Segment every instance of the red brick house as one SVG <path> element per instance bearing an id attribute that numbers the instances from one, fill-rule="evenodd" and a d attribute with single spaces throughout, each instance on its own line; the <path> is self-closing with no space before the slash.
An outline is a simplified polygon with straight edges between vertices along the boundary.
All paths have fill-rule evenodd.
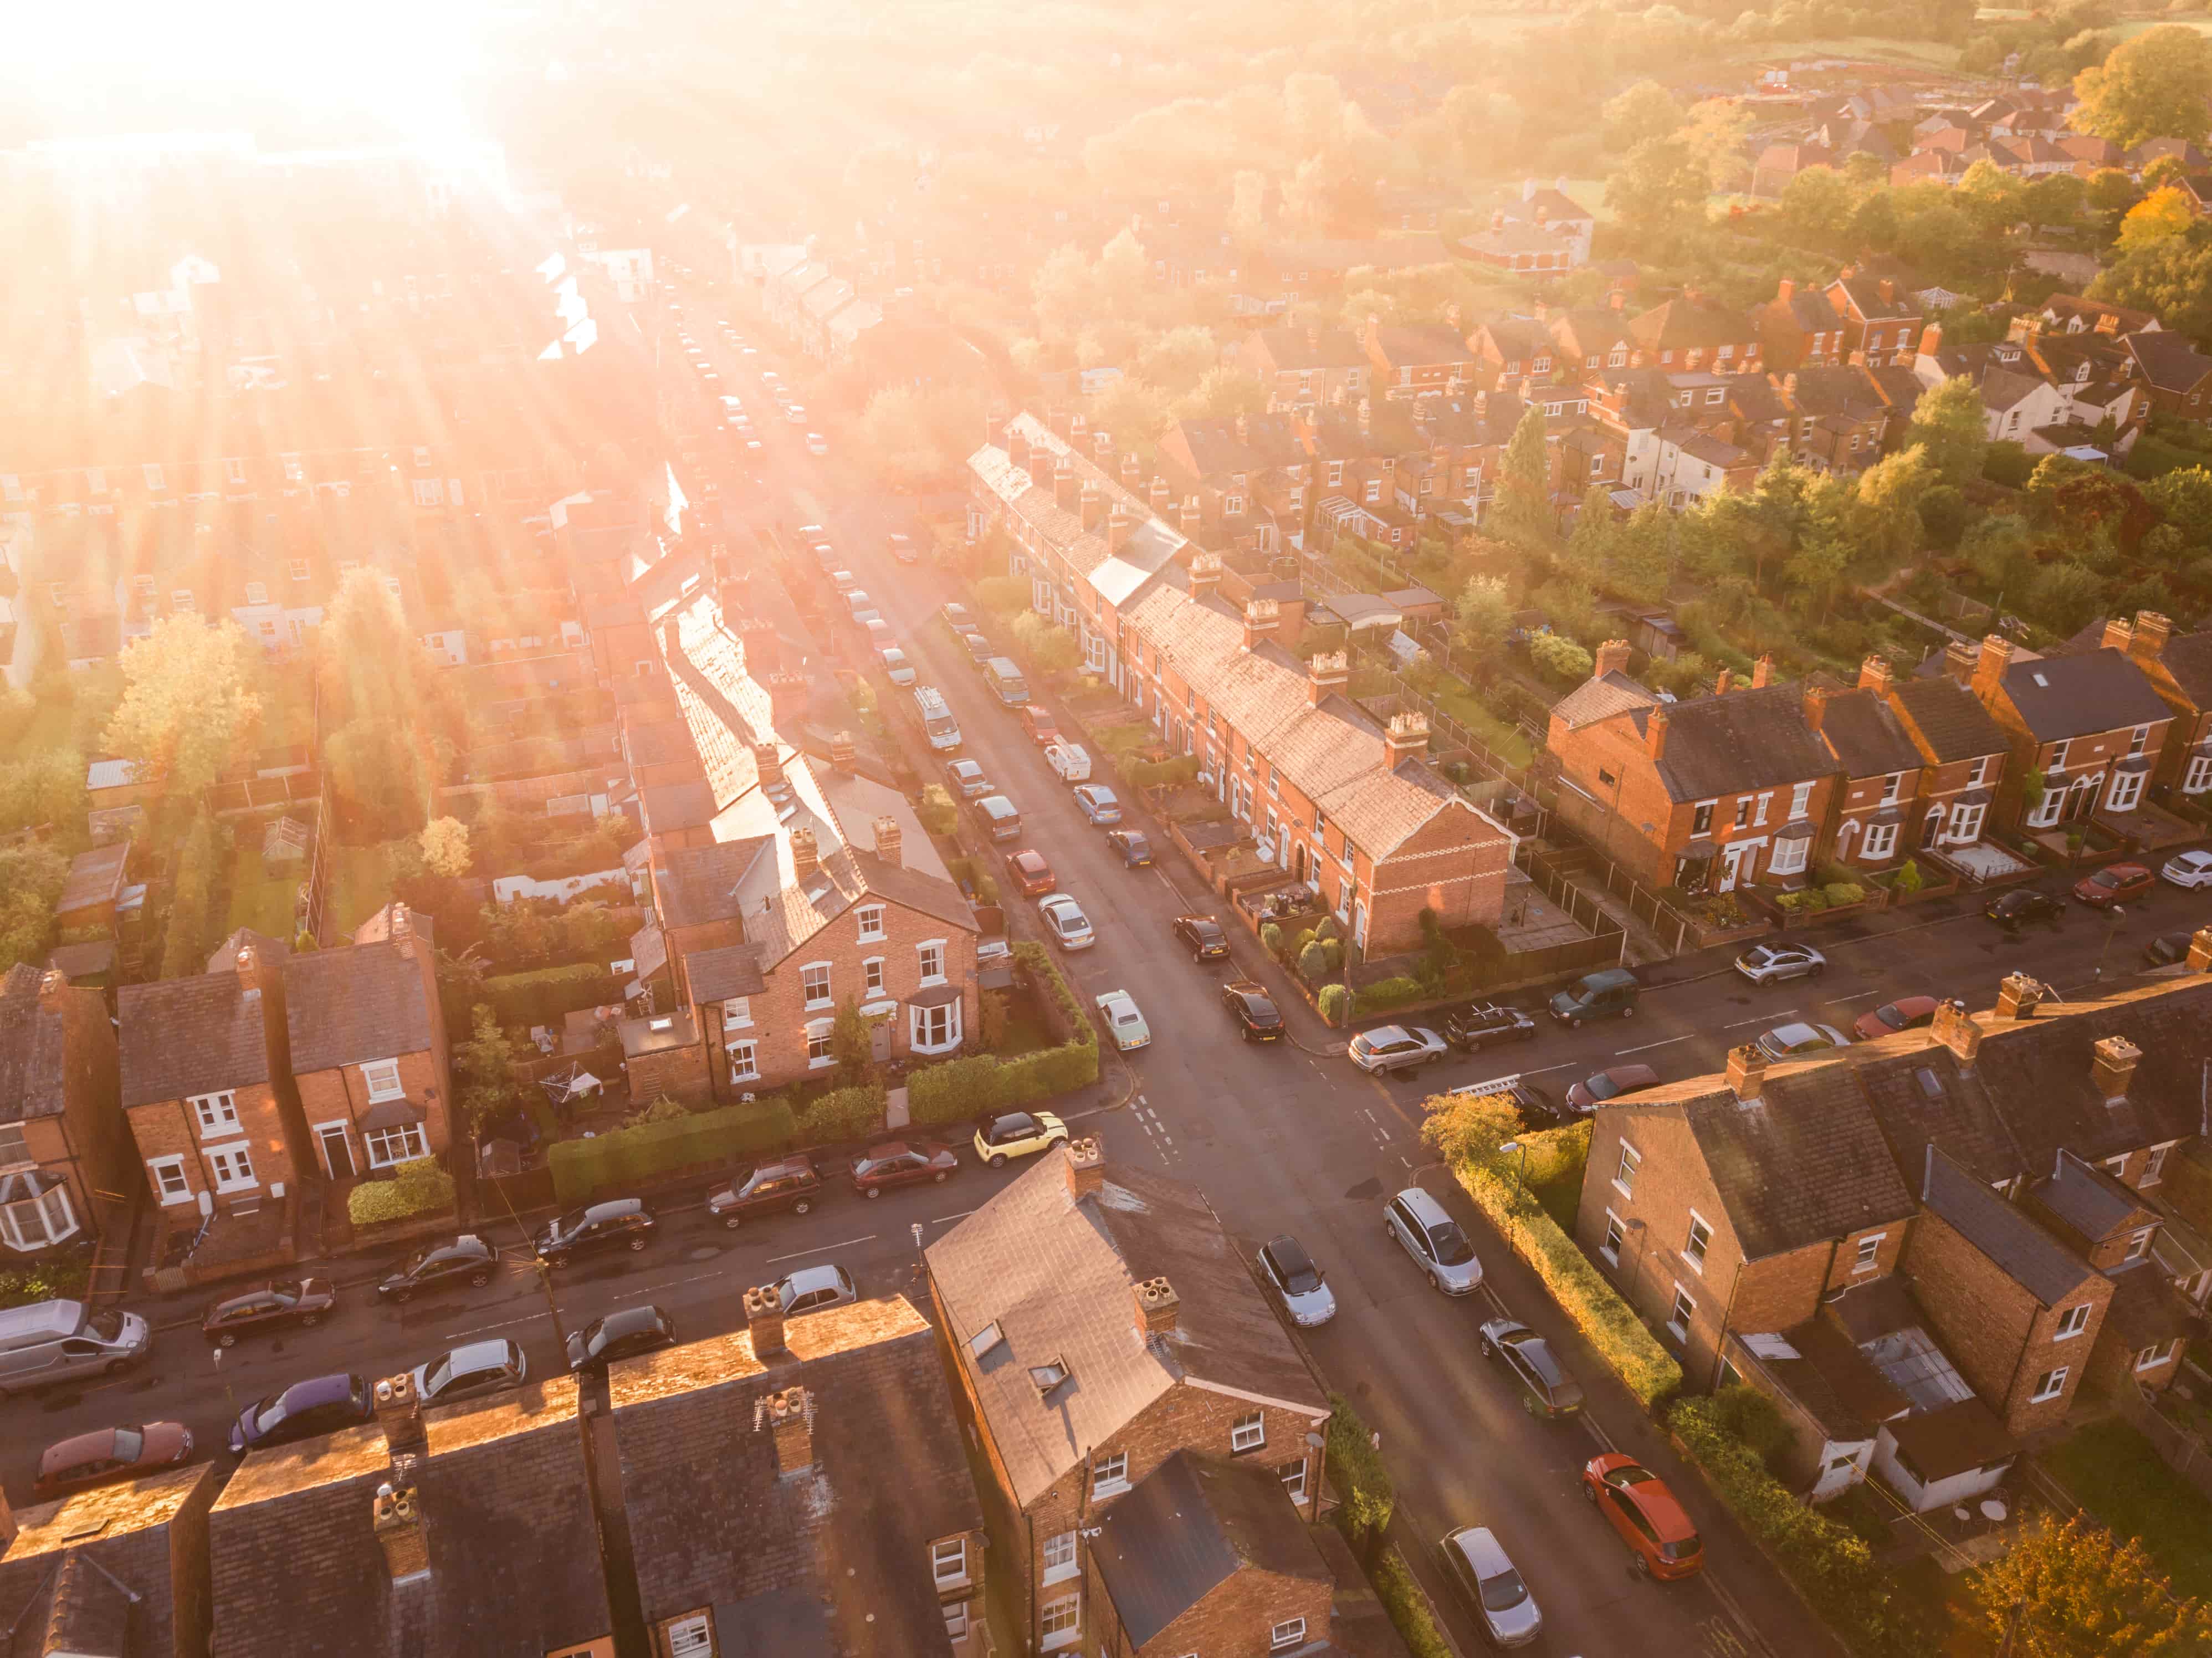
<path id="1" fill-rule="evenodd" d="M 1858 687 L 1885 702 L 1917 752 L 1922 765 L 1899 845 L 1907 850 L 1936 852 L 1972 845 L 1982 838 L 2003 780 L 2011 746 L 2008 735 L 1966 687 L 1948 674 L 1898 683 L 1887 659 L 1870 655 L 1862 665 Z"/>
<path id="2" fill-rule="evenodd" d="M 2173 417 L 2200 422 L 2212 421 L 2212 359 L 2199 352 L 2180 333 L 2161 330 L 2129 333 L 2121 341 L 2131 372 L 2148 385 L 2153 408 Z"/>
<path id="3" fill-rule="evenodd" d="M 1245 363 L 1270 389 L 1270 407 L 1280 410 L 1307 408 L 1342 400 L 1356 401 L 1367 394 L 1372 367 L 1360 337 L 1348 330 L 1270 328 L 1254 331 L 1240 347 Z"/>
<path id="4" fill-rule="evenodd" d="M 1762 366 L 1759 331 L 1748 314 L 1704 298 L 1693 290 L 1689 290 L 1640 314 L 1630 323 L 1631 333 L 1643 353 L 1643 362 L 1665 369 L 1709 370 L 1723 374 L 1758 371 Z"/>
<path id="5" fill-rule="evenodd" d="M 2032 829 L 2098 816 L 2111 819 L 2135 810 L 2159 766 L 2175 715 L 2130 654 L 2110 645 L 2086 653 L 2012 661 L 2012 642 L 1995 634 L 1985 638 L 1972 667 L 1972 690 L 2013 740 L 2011 777 L 2039 780 L 2042 796 L 2032 804 L 2008 791 L 2008 816 Z"/>
<path id="6" fill-rule="evenodd" d="M 2166 1216 L 2142 1191 L 2126 1183 L 2113 1169 L 2093 1163 L 2061 1149 L 2051 1173 L 2030 1189 L 2026 1203 L 2047 1228 L 2112 1285 L 2112 1295 L 2090 1357 L 2088 1376 L 2106 1388 L 2130 1382 L 2151 1392 L 2160 1392 L 2175 1382 L 2197 1322 L 2196 1311 L 2154 1259 Z M 2123 1095 L 2128 1084 L 2118 1072 L 2141 1060 L 2124 1037 L 2100 1045 L 2099 1058 Z"/>
<path id="7" fill-rule="evenodd" d="M 1826 298 L 1844 331 L 1844 355 L 1868 364 L 1911 367 L 1917 353 L 1925 316 L 1919 304 L 1893 276 L 1870 274 L 1847 268 L 1826 288 Z"/>
<path id="8" fill-rule="evenodd" d="M 120 1107 L 117 1040 L 100 990 L 70 986 L 62 973 L 18 963 L 0 976 L 0 1260 L 27 1259 L 73 1240 L 98 1239 L 104 1199 L 124 1211 L 135 1184 L 134 1152 Z"/>
<path id="9" fill-rule="evenodd" d="M 1801 291 L 1790 279 L 1779 280 L 1775 299 L 1754 309 L 1753 320 L 1759 334 L 1763 367 L 1771 374 L 1783 374 L 1808 366 L 1836 366 L 1844 363 L 1848 354 L 1844 345 L 1844 326 L 1821 293 L 1809 287 Z"/>
<path id="10" fill-rule="evenodd" d="M 2161 746 L 2157 780 L 2191 797 L 2212 793 L 2212 630 L 2174 636 L 2169 619 L 2157 612 L 2141 611 L 2132 623 L 2118 620 L 2106 623 L 2101 647 L 2121 651 L 2143 673 L 2154 694 L 2174 713 L 2174 722 Z"/>
<path id="11" fill-rule="evenodd" d="M 1445 391 L 1453 380 L 1471 381 L 1475 369 L 1474 354 L 1456 326 L 1383 325 L 1376 314 L 1370 314 L 1362 339 L 1373 372 L 1373 388 L 1386 397 L 1411 398 L 1427 392 Z"/>

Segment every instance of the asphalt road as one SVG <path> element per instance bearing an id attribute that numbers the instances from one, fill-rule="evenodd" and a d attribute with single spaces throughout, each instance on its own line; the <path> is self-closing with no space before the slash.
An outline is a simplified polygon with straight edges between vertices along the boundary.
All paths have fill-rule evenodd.
<path id="1" fill-rule="evenodd" d="M 2166 893 L 2117 923 L 2078 911 L 2061 927 L 2008 938 L 1977 916 L 1936 917 L 1863 938 L 1817 934 L 1832 964 L 1818 982 L 1754 988 L 1715 960 L 1672 963 L 1632 1018 L 1571 1031 L 1548 1024 L 1538 1041 L 1488 1055 L 1453 1056 L 1419 1078 L 1379 1081 L 1361 1076 L 1301 1003 L 1291 1006 L 1293 1043 L 1244 1045 L 1215 998 L 1223 973 L 1194 963 L 1169 932 L 1177 913 L 1226 914 L 1171 857 L 1151 871 L 1124 870 L 934 615 L 951 591 L 931 566 L 898 567 L 884 550 L 890 530 L 919 531 L 890 501 L 837 499 L 751 372 L 775 361 L 764 325 L 728 310 L 763 355 L 743 360 L 713 334 L 710 307 L 693 308 L 693 333 L 750 408 L 771 457 L 775 490 L 726 495 L 726 517 L 823 523 L 922 673 L 947 694 L 973 757 L 1023 810 L 1026 835 L 1093 920 L 1098 944 L 1060 959 L 1082 996 L 1127 988 L 1146 1014 L 1154 1042 L 1125 1061 L 1108 1056 L 1101 1086 L 1066 1108 L 1116 1157 L 1194 1181 L 1248 1253 L 1278 1231 L 1298 1236 L 1330 1275 L 1340 1316 L 1303 1338 L 1319 1371 L 1376 1430 L 1401 1492 L 1396 1533 L 1465 1651 L 1478 1645 L 1472 1625 L 1443 1593 L 1431 1546 L 1458 1524 L 1492 1526 L 1526 1575 L 1547 1619 L 1539 1651 L 1561 1654 L 1800 1655 L 1833 1649 L 1826 1635 L 1705 1491 L 1419 1141 L 1421 1099 L 1459 1083 L 1521 1071 L 1555 1090 L 1615 1060 L 1640 1060 L 1670 1078 L 1718 1069 L 1727 1048 L 1790 1017 L 1844 1024 L 1885 997 L 1925 991 L 1988 1005 L 2002 975 L 2019 969 L 2070 989 L 2089 981 L 2101 946 L 2108 976 L 2131 982 L 2140 946 L 2154 933 L 2212 919 L 2212 898 Z M 148 1372 L 98 1388 L 1 1405 L 0 1481 L 23 1500 L 38 1448 L 65 1435 L 118 1422 L 176 1418 L 216 1453 L 235 1406 L 302 1376 L 346 1368 L 374 1378 L 478 1336 L 512 1336 L 537 1371 L 561 1362 L 545 1291 L 512 1224 L 495 1230 L 511 1266 L 492 1285 L 386 1309 L 361 1284 L 322 1329 L 238 1349 L 219 1376 L 193 1329 L 164 1329 Z M 576 1266 L 551 1282 L 563 1328 L 642 1299 L 662 1305 L 688 1337 L 737 1327 L 743 1288 L 824 1260 L 847 1266 L 866 1294 L 916 1291 L 915 1225 L 925 1242 L 1020 1171 L 965 1168 L 957 1181 L 865 1202 L 841 1193 L 809 1216 L 770 1218 L 733 1236 L 714 1228 L 696 1205 L 666 1208 L 657 1246 L 645 1256 Z M 1686 1585 L 1656 1586 L 1631 1577 L 1619 1541 L 1575 1492 L 1582 1462 L 1617 1446 L 1669 1478 L 1707 1539 L 1708 1570 Z M 1414 1182 L 1437 1192 L 1467 1227 L 1487 1272 L 1482 1291 L 1456 1303 L 1436 1294 L 1382 1229 L 1382 1202 Z M 1587 1411 L 1563 1425 L 1533 1422 L 1476 1347 L 1479 1324 L 1504 1309 L 1547 1335 L 1589 1390 Z M 1255 939 L 1229 921 L 1242 970 L 1272 980 Z"/>

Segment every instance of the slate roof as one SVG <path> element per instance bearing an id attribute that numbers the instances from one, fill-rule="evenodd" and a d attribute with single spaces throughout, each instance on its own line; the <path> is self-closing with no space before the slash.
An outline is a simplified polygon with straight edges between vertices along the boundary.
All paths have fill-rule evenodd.
<path id="1" fill-rule="evenodd" d="M 27 963 L 17 963 L 0 977 L 0 1122 L 18 1123 L 30 1118 L 60 1114 L 67 1105 L 66 1014 L 41 1009 L 38 999 L 43 973 Z"/>
<path id="2" fill-rule="evenodd" d="M 1987 1466 L 2018 1452 L 2019 1445 L 1997 1417 L 1977 1397 L 1929 1412 L 1914 1413 L 1889 1426 L 1899 1452 L 1927 1485 Z"/>
<path id="3" fill-rule="evenodd" d="M 1240 1570 L 1248 1567 L 1280 1576 L 1329 1583 L 1332 1575 L 1272 1468 L 1181 1449 L 1170 1455 L 1106 1512 L 1090 1553 L 1133 1649 L 1142 1649 Z"/>
<path id="4" fill-rule="evenodd" d="M 376 1487 L 393 1477 L 383 1431 L 370 1425 L 252 1455 L 232 1478 L 209 1516 L 216 1651 L 228 1658 L 544 1658 L 611 1634 L 612 1624 L 577 1418 L 577 1383 L 562 1376 L 503 1395 L 425 1412 L 427 1454 L 417 1461 L 414 1478 L 427 1531 L 428 1575 L 395 1583 L 372 1527 Z"/>
<path id="5" fill-rule="evenodd" d="M 759 946 L 742 944 L 689 953 L 685 958 L 685 970 L 694 1001 L 708 1005 L 732 998 L 763 994 L 768 987 L 759 961 Z"/>
<path id="6" fill-rule="evenodd" d="M 171 1562 L 173 1547 L 185 1547 L 171 1529 L 191 1525 L 191 1514 L 211 1503 L 219 1478 L 213 1465 L 203 1463 L 15 1510 L 21 1530 L 0 1562 L 0 1652 L 9 1655 L 58 1653 L 160 1655 L 193 1649 L 197 1631 L 179 1628 Z"/>
<path id="7" fill-rule="evenodd" d="M 1680 701 L 1667 706 L 1668 724 L 1664 751 L 1655 765 L 1674 800 L 1692 801 L 1833 775 L 1835 761 L 1805 722 L 1801 688 L 1786 683 Z M 1639 734 L 1648 734 L 1650 709 L 1637 709 L 1632 715 Z"/>
<path id="8" fill-rule="evenodd" d="M 2046 1210 L 2084 1238 L 2094 1242 L 2104 1241 L 2127 1227 L 2145 1207 L 2133 1191 L 2100 1167 L 2089 1164 L 2063 1149 L 2057 1156 L 2054 1173 L 2033 1188 L 2033 1195 Z"/>
<path id="9" fill-rule="evenodd" d="M 2200 1323 L 2196 1308 L 2185 1299 L 2155 1264 L 2141 1260 L 2109 1274 L 2114 1290 L 2100 1327 L 2100 1338 L 2109 1332 L 2130 1356 L 2180 1335 L 2195 1333 Z"/>
<path id="10" fill-rule="evenodd" d="M 121 1102 L 125 1107 L 179 1099 L 270 1081 L 262 993 L 246 991 L 235 970 L 122 987 L 118 994 Z"/>
<path id="11" fill-rule="evenodd" d="M 1358 337 L 1349 330 L 1322 330 L 1312 331 L 1297 328 L 1273 328 L 1259 331 L 1255 337 L 1278 370 L 1316 370 L 1367 367 L 1370 361 Z"/>
<path id="12" fill-rule="evenodd" d="M 1624 671 L 1613 670 L 1602 676 L 1593 676 L 1553 705 L 1549 717 L 1563 722 L 1567 730 L 1577 730 L 1640 707 L 1656 706 L 1659 699 Z"/>
<path id="13" fill-rule="evenodd" d="M 1211 1383 L 1324 1416 L 1328 1400 L 1258 1290 L 1219 1222 L 1198 1188 L 1140 1168 L 1107 1162 L 1102 1191 L 1077 1201 L 1069 1193 L 1069 1153 L 1054 1151 L 930 1246 L 924 1257 L 945 1312 L 957 1359 L 991 1427 L 1018 1502 L 1025 1506 L 1082 1461 L 1088 1448 L 1109 1441 L 1180 1382 Z M 1138 1334 L 1134 1284 L 1164 1275 L 1180 1299 L 1177 1328 L 1146 1340 Z M 1030 1378 L 1030 1365 L 1064 1363 L 1071 1376 L 1046 1398 Z M 969 1345 L 994 1323 L 1004 1339 L 978 1356 Z"/>
<path id="14" fill-rule="evenodd" d="M 2178 686 L 2199 711 L 2212 709 L 2212 630 L 2176 635 L 2168 640 L 2160 659 Z"/>
<path id="15" fill-rule="evenodd" d="M 2047 742 L 2169 720 L 2172 711 L 2157 695 L 2145 674 L 2120 651 L 2100 649 L 2077 655 L 2048 657 L 2008 665 L 2002 677 L 2002 689 L 2038 741 Z"/>
<path id="16" fill-rule="evenodd" d="M 1713 348 L 1723 343 L 1743 343 L 1755 338 L 1755 330 L 1744 314 L 1710 301 L 1692 301 L 1686 295 L 1672 299 L 1638 316 L 1630 325 L 1632 335 L 1650 351 Z"/>
<path id="17" fill-rule="evenodd" d="M 1844 770 L 1854 780 L 1917 769 L 1924 763 L 1919 750 L 1886 701 L 1870 690 L 1851 689 L 1833 695 L 1826 705 L 1820 733 Z"/>
<path id="18" fill-rule="evenodd" d="M 1879 1424 L 1908 1410 L 1911 1403 L 1832 1321 L 1815 1317 L 1784 1333 L 1782 1338 L 1797 1356 L 1782 1358 L 1753 1350 L 1762 1365 L 1832 1437 L 1840 1440 L 1872 1439 Z M 1737 1336 L 1747 1345 L 1753 1339 Z"/>
<path id="19" fill-rule="evenodd" d="M 2153 387 L 2173 392 L 2187 392 L 2197 389 L 2208 375 L 2212 375 L 2212 359 L 2196 350 L 2186 337 L 2177 332 L 2163 330 L 2129 334 L 2122 342 Z"/>
<path id="20" fill-rule="evenodd" d="M 2048 1308 L 2056 1308 L 2093 1275 L 2092 1270 L 2066 1246 L 1990 1187 L 1970 1175 L 1932 1145 L 1926 1150 L 1921 1192 L 1923 1204 Z"/>
<path id="21" fill-rule="evenodd" d="M 421 967 L 395 943 L 381 942 L 307 952 L 288 958 L 283 964 L 292 1069 L 297 1074 L 431 1049 L 434 1030 L 429 994 Z"/>
<path id="22" fill-rule="evenodd" d="M 234 968 L 239 950 L 250 945 L 256 949 L 263 962 L 274 964 L 291 954 L 291 941 L 270 937 L 249 927 L 241 926 L 236 929 L 210 953 L 207 959 L 204 970 L 212 973 Z"/>
<path id="23" fill-rule="evenodd" d="M 933 1327 L 904 1299 L 848 1303 L 787 1321 L 787 1351 L 760 1359 L 744 1330 L 618 1363 L 610 1372 L 611 1414 L 644 1614 L 648 1620 L 710 1607 L 724 1653 L 854 1658 L 951 1654 L 930 1567 L 929 1542 L 984 1525 Z M 782 1476 L 764 1416 L 766 1395 L 797 1386 L 809 1394 L 812 1467 Z"/>
<path id="24" fill-rule="evenodd" d="M 131 843 L 127 840 L 106 846 L 94 847 L 71 859 L 63 890 L 54 903 L 55 914 L 63 914 L 117 900 L 125 883 L 125 867 Z"/>
<path id="25" fill-rule="evenodd" d="M 656 905 L 665 927 L 678 928 L 737 917 L 742 907 L 734 890 L 755 863 L 772 845 L 772 837 L 763 835 L 701 846 L 666 848 L 653 865 L 653 890 Z"/>
<path id="26" fill-rule="evenodd" d="M 1932 1143 L 1985 1185 L 2009 1181 L 2028 1173 L 2027 1156 L 1984 1086 L 1981 1074 L 1966 1075 L 1949 1048 L 1931 1042 L 1853 1067 L 1899 1169 L 1924 1168 L 1926 1148 Z"/>
<path id="27" fill-rule="evenodd" d="M 1937 763 L 2009 752 L 2009 738 L 1974 694 L 1946 676 L 1923 679 L 1914 678 L 1893 685 L 1894 701 L 1929 745 Z"/>

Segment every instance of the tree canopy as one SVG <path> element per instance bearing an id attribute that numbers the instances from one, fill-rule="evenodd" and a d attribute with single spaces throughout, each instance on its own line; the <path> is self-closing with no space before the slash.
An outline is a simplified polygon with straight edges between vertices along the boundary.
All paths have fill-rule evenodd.
<path id="1" fill-rule="evenodd" d="M 2212 126 L 2212 111 L 2206 101 L 2212 94 L 2212 43 L 2199 30 L 2172 23 L 2152 28 L 2117 46 L 2101 64 L 2082 70 L 2073 83 L 2081 103 L 2072 118 L 2075 127 L 2129 149 L 2158 137 L 2201 142 Z"/>
<path id="2" fill-rule="evenodd" d="M 2203 1651 L 2212 1641 L 2212 1612 L 2201 1600 L 2175 1597 L 2166 1579 L 2156 1570 L 2140 1539 L 2122 1540 L 2081 1515 L 2061 1522 L 2046 1513 L 2027 1524 L 2006 1553 L 1974 1570 L 1969 1581 L 1986 1631 L 2001 1640 L 2010 1629 L 2014 1658 L 2178 1658 Z"/>
<path id="3" fill-rule="evenodd" d="M 111 752 L 141 763 L 141 776 L 159 780 L 166 789 L 179 795 L 198 793 L 233 766 L 248 760 L 262 729 L 263 703 L 258 688 L 259 652 L 232 620 L 212 624 L 195 614 L 163 617 L 123 656 L 125 692 L 108 725 L 103 743 Z"/>

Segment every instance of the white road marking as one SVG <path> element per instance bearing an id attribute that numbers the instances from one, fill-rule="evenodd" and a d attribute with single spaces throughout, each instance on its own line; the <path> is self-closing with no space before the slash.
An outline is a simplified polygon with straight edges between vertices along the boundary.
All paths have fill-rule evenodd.
<path id="1" fill-rule="evenodd" d="M 1865 992 L 1851 996 L 1830 999 L 1826 1005 L 1832 1006 L 1843 1006 L 1856 1001 L 1886 994 L 1884 991 L 1878 989 Z"/>
<path id="2" fill-rule="evenodd" d="M 1692 1032 L 1674 1037 L 1616 1051 L 1616 1056 L 1646 1051 L 1692 1039 L 1698 1033 Z M 1555 1069 L 1562 1067 L 1553 1066 L 1549 1069 Z"/>
<path id="3" fill-rule="evenodd" d="M 976 1212 L 971 1209 L 970 1211 L 960 1212 L 953 1215 L 934 1218 L 931 1224 L 945 1224 L 956 1220 L 964 1218 Z"/>
<path id="4" fill-rule="evenodd" d="M 539 1321 L 548 1316 L 545 1312 L 538 1312 L 525 1317 L 467 1328 L 438 1339 L 453 1342 L 463 1337 L 478 1334 L 491 1331 Z"/>
<path id="5" fill-rule="evenodd" d="M 1541 1067 L 1531 1067 L 1516 1074 L 1523 1077 L 1544 1074 L 1549 1072 L 1567 1068 L 1578 1062 L 1565 1061 Z"/>
<path id="6" fill-rule="evenodd" d="M 1764 1023 L 1778 1023 L 1797 1014 L 1801 1011 L 1794 1007 L 1778 1011 L 1761 1015 L 1723 1025 L 1721 1029 L 1734 1029 L 1748 1024 Z"/>
<path id="7" fill-rule="evenodd" d="M 781 1261 L 855 1245 L 861 1242 L 874 1241 L 877 1235 L 866 1235 L 863 1236 L 804 1251 L 795 1252 L 768 1259 L 767 1264 L 775 1264 Z"/>

